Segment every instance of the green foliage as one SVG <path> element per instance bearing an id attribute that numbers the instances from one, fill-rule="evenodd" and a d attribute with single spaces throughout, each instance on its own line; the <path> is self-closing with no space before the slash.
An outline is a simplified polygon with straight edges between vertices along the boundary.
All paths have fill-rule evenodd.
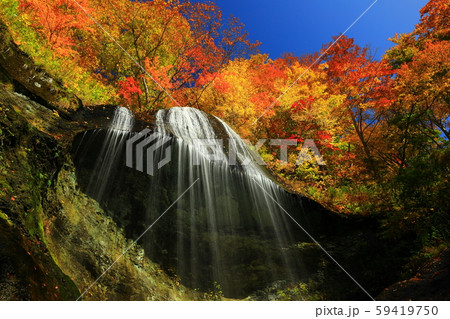
<path id="1" fill-rule="evenodd" d="M 418 49 L 410 44 L 415 39 L 410 36 L 404 35 L 399 35 L 397 34 L 394 38 L 388 39 L 393 42 L 396 46 L 386 52 L 384 58 L 391 64 L 394 69 L 400 68 L 403 64 L 411 62 L 418 51 Z"/>
<path id="2" fill-rule="evenodd" d="M 208 292 L 206 294 L 205 292 L 203 296 L 205 300 L 216 301 L 223 300 L 224 296 L 223 297 L 223 292 L 221 287 L 220 284 L 215 281 L 211 284 L 213 284 L 213 288 Z"/>
<path id="3" fill-rule="evenodd" d="M 277 300 L 284 301 L 297 301 L 301 300 L 312 301 L 317 301 L 324 300 L 322 295 L 317 289 L 317 284 L 312 279 L 307 283 L 301 282 L 297 284 L 293 285 L 292 284 L 277 291 Z"/>
<path id="4" fill-rule="evenodd" d="M 397 208 L 390 215 L 389 224 L 392 232 L 400 230 L 416 233 L 423 246 L 429 245 L 435 243 L 440 240 L 448 240 L 450 235 L 448 227 L 450 216 L 448 208 L 450 189 L 448 181 L 450 177 L 450 154 L 449 149 L 445 148 L 441 150 L 434 150 L 429 153 L 420 153 L 409 161 L 408 165 L 401 170 L 393 182 L 394 186 L 393 200 Z"/>

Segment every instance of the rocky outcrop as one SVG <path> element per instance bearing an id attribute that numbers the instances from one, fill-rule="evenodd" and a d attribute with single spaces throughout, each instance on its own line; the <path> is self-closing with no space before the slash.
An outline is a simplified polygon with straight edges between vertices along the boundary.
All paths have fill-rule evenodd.
<path id="1" fill-rule="evenodd" d="M 56 172 L 61 164 L 60 148 L 54 138 L 40 132 L 23 118 L 14 108 L 10 99 L 5 100 L 5 95 L 0 82 L 0 236 L 2 240 L 2 247 L 0 251 L 0 295 L 2 299 L 11 300 L 68 300 L 75 299 L 79 294 L 78 289 L 68 276 L 59 268 L 46 244 L 46 240 L 43 234 L 43 216 L 42 197 L 46 190 L 51 184 Z M 28 102 L 18 96 L 15 103 L 24 105 Z"/>
<path id="2" fill-rule="evenodd" d="M 44 233 L 49 249 L 61 267 L 72 279 L 80 290 L 87 293 L 82 297 L 91 300 L 169 300 L 198 299 L 199 295 L 193 293 L 168 277 L 161 268 L 146 258 L 143 249 L 125 237 L 123 232 L 112 219 L 106 215 L 98 203 L 81 192 L 77 186 L 76 178 L 73 167 L 70 162 L 65 164 L 58 174 L 55 185 L 49 191 L 45 200 Z M 94 286 L 90 286 L 100 277 Z"/>
<path id="3" fill-rule="evenodd" d="M 8 75 L 15 87 L 15 90 L 50 108 L 57 110 L 62 114 L 67 114 L 81 108 L 81 101 L 75 95 L 68 92 L 66 88 L 44 70 L 37 66 L 32 59 L 15 44 L 11 37 L 5 24 L 0 19 L 0 67 Z"/>
<path id="4" fill-rule="evenodd" d="M 124 236 L 123 232 L 111 218 L 107 217 L 97 203 L 79 190 L 69 152 L 73 135 L 86 127 L 76 122 L 66 120 L 50 109 L 20 94 L 14 93 L 9 77 L 0 73 L 0 238 L 3 244 L 0 250 L 0 298 L 4 300 L 76 300 L 101 275 L 108 270 L 84 295 L 82 299 L 97 300 L 163 300 L 198 299 L 203 296 L 184 287 L 169 277 L 154 263 L 144 256 L 140 248 Z M 113 262 L 125 252 L 118 262 Z"/>

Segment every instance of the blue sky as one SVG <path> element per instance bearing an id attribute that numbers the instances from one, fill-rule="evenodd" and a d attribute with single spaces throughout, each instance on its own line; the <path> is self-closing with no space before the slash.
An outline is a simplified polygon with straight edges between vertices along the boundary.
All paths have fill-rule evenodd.
<path id="1" fill-rule="evenodd" d="M 260 49 L 262 53 L 268 53 L 271 58 L 276 58 L 286 51 L 299 55 L 318 51 L 323 44 L 330 42 L 333 35 L 337 35 L 344 32 L 375 0 L 215 0 L 214 2 L 221 8 L 225 16 L 232 14 L 240 18 L 249 32 L 251 40 L 258 40 L 262 42 Z M 361 46 L 369 45 L 373 54 L 378 58 L 392 45 L 387 39 L 391 37 L 396 33 L 406 33 L 412 31 L 420 16 L 419 11 L 427 2 L 426 0 L 379 0 L 371 9 L 346 35 L 355 38 L 357 44 Z"/>

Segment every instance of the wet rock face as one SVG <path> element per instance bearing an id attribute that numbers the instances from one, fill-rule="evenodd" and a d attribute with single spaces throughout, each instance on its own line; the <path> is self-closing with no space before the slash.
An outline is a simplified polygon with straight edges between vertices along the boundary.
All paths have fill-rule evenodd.
<path id="1" fill-rule="evenodd" d="M 57 110 L 63 114 L 76 110 L 81 107 L 81 101 L 74 95 L 70 93 L 56 80 L 51 77 L 43 70 L 36 66 L 31 58 L 27 55 L 13 42 L 5 24 L 0 20 L 0 66 L 10 77 L 15 87 L 15 90 L 46 106 Z"/>

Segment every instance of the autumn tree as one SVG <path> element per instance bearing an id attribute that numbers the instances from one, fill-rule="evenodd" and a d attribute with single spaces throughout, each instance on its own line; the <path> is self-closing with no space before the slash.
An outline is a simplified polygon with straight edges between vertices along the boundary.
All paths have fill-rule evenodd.
<path id="1" fill-rule="evenodd" d="M 436 147 L 441 148 L 446 144 L 443 140 L 449 141 L 450 117 L 448 100 L 449 82 L 448 72 L 450 68 L 449 61 L 450 44 L 448 34 L 448 15 L 450 11 L 450 5 L 445 1 L 430 1 L 421 11 L 421 19 L 414 31 L 408 34 L 396 35 L 392 40 L 396 45 L 386 53 L 385 58 L 396 71 L 395 91 L 398 98 L 396 102 L 390 110 L 390 125 L 388 129 L 392 132 L 392 140 L 398 140 L 398 154 L 391 160 L 400 170 L 408 166 L 408 161 L 423 152 L 429 152 Z"/>
<path id="2" fill-rule="evenodd" d="M 341 124 L 348 129 L 343 137 L 352 145 L 348 147 L 354 147 L 357 156 L 367 162 L 372 175 L 377 177 L 379 170 L 378 155 L 383 154 L 384 150 L 381 146 L 383 142 L 379 130 L 384 119 L 387 108 L 392 102 L 393 97 L 391 90 L 392 83 L 390 66 L 384 60 L 378 61 L 371 57 L 367 48 L 362 48 L 355 44 L 353 39 L 344 36 L 339 39 L 336 45 L 330 47 L 330 44 L 325 45 L 323 51 L 328 50 L 323 57 L 329 86 L 327 91 L 346 96 L 342 108 Z"/>
<path id="3" fill-rule="evenodd" d="M 105 34 L 100 41 L 105 44 L 101 56 L 101 72 L 107 75 L 111 81 L 117 81 L 124 77 L 131 77 L 139 82 L 143 93 L 138 105 L 139 109 L 147 108 L 152 109 L 177 105 L 195 105 L 201 91 L 194 86 L 200 75 L 220 69 L 232 55 L 241 56 L 256 47 L 247 40 L 242 27 L 237 21 L 226 26 L 222 23 L 220 10 L 214 3 L 197 3 L 159 0 L 139 2 L 122 0 L 120 1 L 97 1 L 97 7 L 100 13 L 99 19 L 107 31 L 118 43 L 120 47 Z"/>
<path id="4" fill-rule="evenodd" d="M 195 2 L 171 0 L 137 1 L 120 0 L 116 1 L 84 0 L 76 2 L 68 0 L 43 1 L 27 0 L 11 0 L 19 3 L 20 19 L 44 39 L 56 59 L 63 61 L 71 60 L 70 67 L 72 71 L 63 71 L 61 67 L 54 67 L 59 77 L 71 84 L 71 89 L 82 95 L 78 89 L 78 85 L 86 91 L 95 86 L 90 81 L 82 80 L 80 74 L 89 73 L 91 78 L 117 91 L 118 102 L 140 111 L 150 110 L 177 105 L 189 105 L 198 107 L 198 100 L 209 84 L 205 81 L 200 86 L 197 81 L 201 75 L 214 74 L 231 59 L 242 57 L 255 52 L 259 43 L 250 43 L 242 24 L 234 17 L 223 19 L 221 11 L 213 2 Z M 80 80 L 77 86 L 72 79 Z M 135 88 L 131 83 L 137 83 L 139 87 Z M 45 65 L 51 65 L 50 61 L 46 61 Z M 132 95 L 133 99 L 123 99 Z"/>
<path id="5" fill-rule="evenodd" d="M 81 42 L 80 39 L 89 37 L 95 31 L 92 27 L 93 22 L 80 8 L 74 1 L 68 0 L 44 0 L 40 1 L 34 0 L 20 0 L 20 4 L 19 8 L 23 11 L 29 13 L 32 21 L 32 27 L 42 34 L 55 51 L 59 54 L 66 55 L 73 55 L 77 43 Z M 79 0 L 79 4 L 89 12 L 92 12 L 89 0 Z"/>
<path id="6" fill-rule="evenodd" d="M 447 225 L 450 219 L 447 208 L 449 199 L 448 179 L 450 174 L 448 144 L 449 146 L 450 114 L 449 96 L 450 80 L 450 52 L 449 23 L 450 5 L 448 1 L 431 0 L 421 10 L 421 19 L 414 31 L 408 34 L 398 35 L 392 39 L 396 45 L 386 53 L 385 57 L 396 71 L 395 92 L 397 98 L 390 108 L 385 130 L 391 143 L 396 146 L 396 152 L 391 152 L 391 161 L 396 174 L 389 179 L 393 185 L 392 196 L 397 207 L 397 213 L 393 215 L 394 227 L 414 232 L 426 244 L 448 236 L 448 229 L 441 225 Z"/>

